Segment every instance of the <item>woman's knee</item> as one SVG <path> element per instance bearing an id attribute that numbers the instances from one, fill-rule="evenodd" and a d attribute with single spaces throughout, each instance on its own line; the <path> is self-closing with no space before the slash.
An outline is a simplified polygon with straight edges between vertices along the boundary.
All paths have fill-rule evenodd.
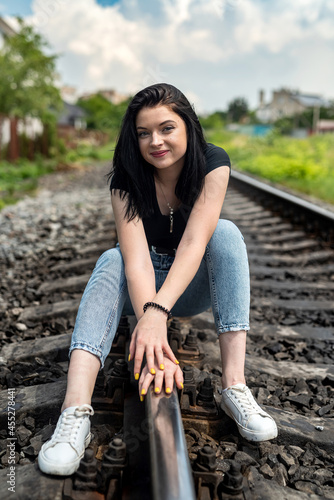
<path id="1" fill-rule="evenodd" d="M 219 219 L 215 230 L 210 240 L 208 245 L 211 251 L 212 250 L 216 249 L 220 251 L 225 250 L 230 250 L 234 251 L 245 247 L 244 239 L 238 227 L 232 222 L 228 220 L 224 219 Z"/>
<path id="2" fill-rule="evenodd" d="M 109 249 L 102 254 L 99 258 L 96 263 L 95 269 L 96 269 L 100 270 L 105 268 L 108 269 L 112 268 L 113 269 L 121 269 L 124 267 L 123 258 L 120 250 L 117 246 L 116 248 Z"/>

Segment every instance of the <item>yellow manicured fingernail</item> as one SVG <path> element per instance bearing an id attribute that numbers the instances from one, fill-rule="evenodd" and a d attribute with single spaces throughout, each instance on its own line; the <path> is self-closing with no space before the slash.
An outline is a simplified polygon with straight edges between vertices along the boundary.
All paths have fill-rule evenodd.
<path id="1" fill-rule="evenodd" d="M 140 396 L 140 401 L 143 402 L 144 401 L 144 397 L 142 396 Z"/>
<path id="2" fill-rule="evenodd" d="M 171 389 L 167 387 L 166 390 L 167 395 L 168 394 L 171 393 Z"/>
<path id="3" fill-rule="evenodd" d="M 155 373 L 155 369 L 152 368 L 150 371 L 152 375 L 155 375 L 156 371 Z"/>
<path id="4" fill-rule="evenodd" d="M 180 383 L 182 390 L 184 387 L 183 383 L 182 382 L 181 385 Z"/>
<path id="5" fill-rule="evenodd" d="M 136 373 L 135 376 L 135 380 L 138 380 L 139 378 L 139 373 Z"/>
<path id="6" fill-rule="evenodd" d="M 164 364 L 160 364 L 160 369 L 163 370 L 164 370 Z"/>
<path id="7" fill-rule="evenodd" d="M 177 360 L 175 360 L 175 362 L 178 366 L 179 365 L 179 361 Z"/>
<path id="8" fill-rule="evenodd" d="M 129 362 L 131 359 L 131 354 L 129 354 L 128 359 Z"/>
<path id="9" fill-rule="evenodd" d="M 141 394 L 141 395 L 145 395 L 146 393 L 145 389 L 142 389 Z"/>
<path id="10" fill-rule="evenodd" d="M 160 392 L 160 388 L 157 387 L 154 389 L 155 393 L 159 393 Z"/>

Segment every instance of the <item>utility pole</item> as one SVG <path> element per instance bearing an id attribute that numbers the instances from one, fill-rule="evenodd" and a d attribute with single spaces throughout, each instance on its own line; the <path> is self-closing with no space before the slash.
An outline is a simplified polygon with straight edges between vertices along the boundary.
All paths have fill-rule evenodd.
<path id="1" fill-rule="evenodd" d="M 320 106 L 314 106 L 313 109 L 313 127 L 312 125 L 313 130 L 313 134 L 317 134 L 317 127 L 320 115 Z"/>

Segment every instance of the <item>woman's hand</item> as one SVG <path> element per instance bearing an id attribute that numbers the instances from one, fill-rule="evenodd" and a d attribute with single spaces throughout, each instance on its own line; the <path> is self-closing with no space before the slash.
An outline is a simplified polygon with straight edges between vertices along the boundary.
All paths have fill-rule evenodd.
<path id="1" fill-rule="evenodd" d="M 146 360 L 148 369 L 153 375 L 158 371 L 164 370 L 164 355 L 171 360 L 174 364 L 178 365 L 178 362 L 173 353 L 168 343 L 167 336 L 167 323 L 165 314 L 150 307 L 139 320 L 133 332 L 129 350 L 129 359 L 135 359 L 134 368 L 135 379 L 138 381 L 144 354 L 146 355 Z"/>
<path id="2" fill-rule="evenodd" d="M 151 383 L 154 379 L 154 393 L 159 394 L 163 389 L 163 385 L 165 385 L 165 391 L 168 395 L 173 391 L 174 381 L 175 380 L 176 385 L 179 389 L 183 389 L 183 374 L 181 368 L 173 362 L 167 357 L 165 355 L 163 361 L 165 368 L 164 370 L 156 370 L 156 374 L 152 375 L 149 369 L 147 363 L 143 369 L 139 381 L 139 394 L 142 400 L 143 396 L 148 393 L 147 392 Z M 154 368 L 158 368 L 156 364 Z"/>

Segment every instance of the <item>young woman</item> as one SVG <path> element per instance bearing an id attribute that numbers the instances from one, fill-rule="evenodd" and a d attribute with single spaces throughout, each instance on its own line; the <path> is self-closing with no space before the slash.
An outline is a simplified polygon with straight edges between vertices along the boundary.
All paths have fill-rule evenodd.
<path id="1" fill-rule="evenodd" d="M 50 474 L 68 475 L 75 471 L 91 439 L 89 416 L 94 413 L 90 404 L 96 378 L 109 352 L 121 315 L 135 315 L 137 320 L 130 345 L 129 359 L 134 360 L 134 375 L 139 384 L 139 394 L 142 400 L 153 382 L 155 393 L 172 391 L 174 382 L 180 390 L 183 386 L 182 372 L 167 340 L 167 319 L 171 316 L 190 316 L 212 308 L 221 350 L 222 364 L 222 408 L 237 424 L 241 435 L 254 442 L 277 437 L 277 428 L 273 419 L 259 407 L 245 383 L 244 372 L 246 332 L 249 328 L 249 275 L 247 254 L 243 238 L 236 226 L 230 221 L 219 219 L 229 179 L 230 161 L 225 150 L 205 142 L 199 121 L 192 107 L 184 95 L 170 84 L 155 84 L 141 91 L 133 98 L 124 117 L 114 156 L 110 187 L 112 204 L 119 241 L 115 248 L 107 251 L 99 259 L 82 298 L 71 343 L 67 390 L 58 424 L 51 440 L 43 445 L 38 458 L 40 469 Z M 145 354 L 146 364 L 141 368 Z"/>

